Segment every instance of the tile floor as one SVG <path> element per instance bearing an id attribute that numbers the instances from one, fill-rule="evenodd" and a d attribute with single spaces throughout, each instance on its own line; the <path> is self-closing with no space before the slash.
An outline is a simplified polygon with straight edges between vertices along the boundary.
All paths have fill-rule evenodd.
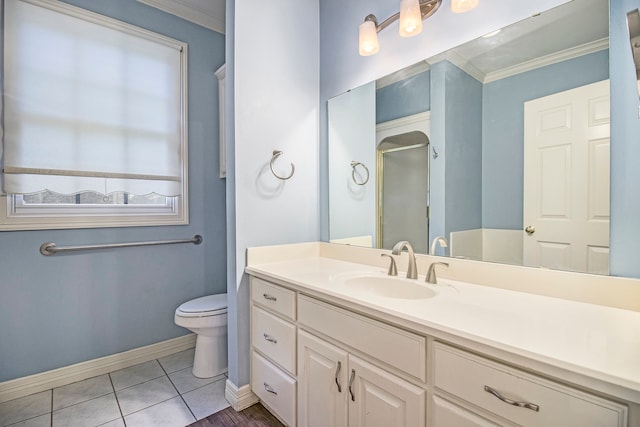
<path id="1" fill-rule="evenodd" d="M 191 372 L 194 350 L 192 349 L 114 372 L 10 401 L 0 404 L 0 426 L 25 427 L 102 426 L 106 427 L 125 426 L 129 427 L 170 426 L 182 427 L 203 418 L 229 406 L 224 397 L 226 375 L 205 379 L 196 378 Z"/>

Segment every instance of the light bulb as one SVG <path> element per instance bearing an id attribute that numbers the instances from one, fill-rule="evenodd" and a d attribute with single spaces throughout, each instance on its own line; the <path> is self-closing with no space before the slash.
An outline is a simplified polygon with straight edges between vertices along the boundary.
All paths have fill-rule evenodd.
<path id="1" fill-rule="evenodd" d="M 369 56 L 374 54 L 379 51 L 379 46 L 376 26 L 374 22 L 370 20 L 365 20 L 359 27 L 359 54 L 362 56 Z"/>
<path id="2" fill-rule="evenodd" d="M 401 0 L 400 9 L 400 13 L 399 34 L 403 37 L 411 37 L 419 34 L 422 30 L 422 17 L 420 7 L 419 0 Z"/>
<path id="3" fill-rule="evenodd" d="M 469 11 L 473 9 L 478 6 L 479 0 L 451 0 L 451 8 L 452 12 L 457 13 L 464 13 Z"/>

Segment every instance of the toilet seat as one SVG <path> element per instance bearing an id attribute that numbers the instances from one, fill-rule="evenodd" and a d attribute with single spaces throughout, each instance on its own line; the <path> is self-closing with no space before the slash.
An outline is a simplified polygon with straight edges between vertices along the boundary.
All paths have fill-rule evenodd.
<path id="1" fill-rule="evenodd" d="M 176 309 L 176 316 L 187 317 L 201 317 L 214 316 L 224 314 L 227 312 L 227 293 L 223 294 L 210 295 L 198 298 L 185 302 Z"/>

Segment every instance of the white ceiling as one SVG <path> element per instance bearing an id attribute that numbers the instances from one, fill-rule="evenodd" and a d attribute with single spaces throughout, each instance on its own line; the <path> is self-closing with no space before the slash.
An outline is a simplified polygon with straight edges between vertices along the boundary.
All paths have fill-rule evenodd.
<path id="1" fill-rule="evenodd" d="M 609 27 L 609 19 L 608 0 L 575 0 L 505 28 L 493 37 L 482 37 L 465 44 L 455 49 L 456 54 L 465 59 L 481 72 L 486 75 L 521 64 L 569 51 L 572 51 L 581 46 L 587 46 L 608 39 Z"/>
<path id="2" fill-rule="evenodd" d="M 185 19 L 220 33 L 225 33 L 225 0 L 136 0 L 138 1 Z"/>
<path id="3" fill-rule="evenodd" d="M 573 0 L 550 10 L 504 28 L 492 37 L 480 37 L 413 66 L 378 80 L 377 86 L 382 87 L 428 69 L 429 65 L 445 59 L 453 63 L 478 80 L 484 83 L 589 53 L 608 48 L 609 22 L 608 0 Z"/>

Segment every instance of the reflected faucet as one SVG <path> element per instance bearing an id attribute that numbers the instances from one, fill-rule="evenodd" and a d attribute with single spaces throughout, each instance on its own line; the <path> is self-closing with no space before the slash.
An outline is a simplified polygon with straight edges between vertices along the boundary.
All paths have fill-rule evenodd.
<path id="1" fill-rule="evenodd" d="M 417 272 L 416 261 L 414 251 L 411 245 L 408 241 L 400 241 L 396 243 L 392 250 L 392 255 L 400 255 L 403 249 L 406 248 L 408 252 L 408 257 L 409 257 L 406 277 L 412 279 L 417 279 Z"/>
<path id="2" fill-rule="evenodd" d="M 441 236 L 438 236 L 433 239 L 430 249 L 429 255 L 435 255 L 435 250 L 438 243 L 442 248 L 448 248 L 448 244 L 447 239 Z"/>
<path id="3" fill-rule="evenodd" d="M 442 262 L 434 262 L 430 264 L 426 277 L 426 282 L 432 284 L 437 284 L 437 280 L 436 273 L 435 269 L 436 265 L 442 265 L 448 267 L 449 265 L 448 263 Z"/>

